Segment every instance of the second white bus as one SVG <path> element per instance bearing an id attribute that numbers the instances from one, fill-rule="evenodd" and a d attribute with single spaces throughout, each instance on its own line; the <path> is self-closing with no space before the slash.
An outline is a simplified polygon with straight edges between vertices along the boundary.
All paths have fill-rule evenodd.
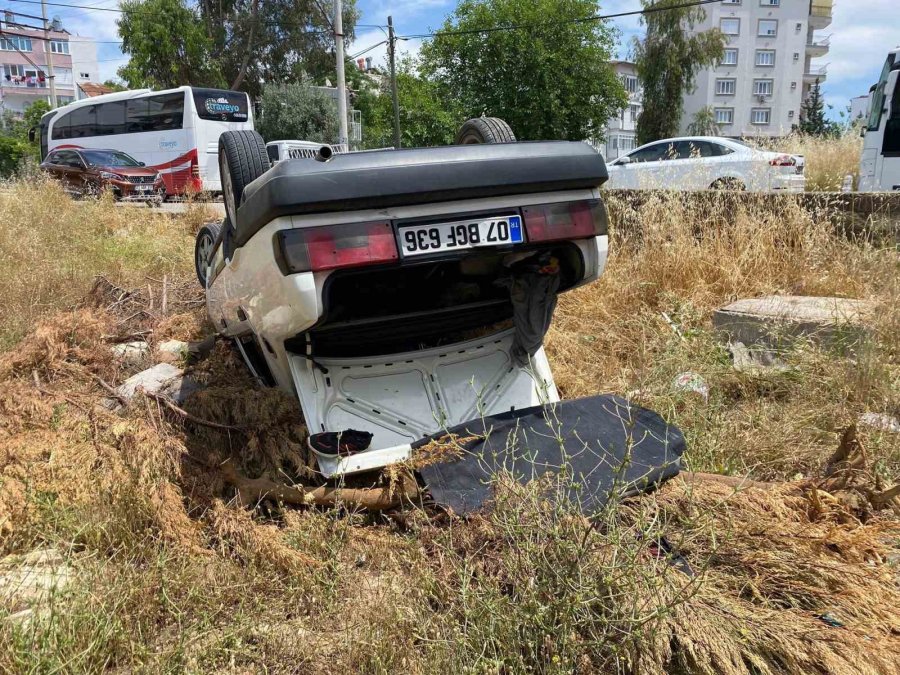
<path id="1" fill-rule="evenodd" d="M 153 91 L 148 89 L 123 91 L 74 102 L 43 115 L 40 125 L 41 159 L 50 151 L 60 148 L 112 149 L 123 151 L 163 175 L 167 195 L 181 195 L 193 192 L 221 192 L 218 158 L 218 140 L 223 131 L 253 129 L 253 116 L 249 96 L 242 92 L 184 86 L 176 89 Z"/>
<path id="2" fill-rule="evenodd" d="M 889 52 L 878 81 L 870 90 L 867 117 L 864 129 L 864 145 L 860 163 L 859 190 L 863 192 L 900 190 L 900 48 Z"/>

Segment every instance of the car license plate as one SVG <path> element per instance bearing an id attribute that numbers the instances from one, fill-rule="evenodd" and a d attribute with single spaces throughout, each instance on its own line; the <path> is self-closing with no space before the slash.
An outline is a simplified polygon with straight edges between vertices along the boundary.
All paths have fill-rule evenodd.
<path id="1" fill-rule="evenodd" d="M 150 192 L 154 189 L 152 185 L 136 185 L 135 188 L 137 192 Z"/>
<path id="2" fill-rule="evenodd" d="M 446 223 L 419 225 L 398 228 L 399 247 L 404 257 L 408 257 L 457 250 L 522 243 L 524 241 L 522 224 L 520 215 L 508 215 Z"/>

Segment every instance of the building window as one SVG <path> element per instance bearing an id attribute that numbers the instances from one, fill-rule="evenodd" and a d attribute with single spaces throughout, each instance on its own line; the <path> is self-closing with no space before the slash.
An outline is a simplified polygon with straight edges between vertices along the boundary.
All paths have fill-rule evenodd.
<path id="1" fill-rule="evenodd" d="M 740 18 L 720 18 L 720 30 L 727 35 L 739 35 L 740 31 Z"/>
<path id="2" fill-rule="evenodd" d="M 758 23 L 758 36 L 773 37 L 777 36 L 778 22 L 777 20 L 760 19 Z"/>
<path id="3" fill-rule="evenodd" d="M 66 55 L 70 54 L 69 47 L 69 42 L 64 40 L 51 40 L 49 43 L 50 47 L 50 51 L 55 54 L 62 54 Z"/>
<path id="4" fill-rule="evenodd" d="M 79 75 L 81 79 L 85 79 L 86 80 L 90 78 L 90 74 L 86 72 L 80 72 Z"/>
<path id="5" fill-rule="evenodd" d="M 0 50 L 7 51 L 11 51 L 32 52 L 32 42 L 30 38 L 15 36 L 9 36 L 11 37 L 0 38 Z"/>
<path id="6" fill-rule="evenodd" d="M 629 94 L 633 94 L 637 93 L 638 89 L 638 77 L 631 75 L 622 75 L 621 80 L 625 89 Z"/>
<path id="7" fill-rule="evenodd" d="M 737 5 L 741 4 L 741 0 L 722 0 L 722 4 L 729 5 Z"/>
<path id="8" fill-rule="evenodd" d="M 766 67 L 771 67 L 775 65 L 775 50 L 756 50 L 755 61 L 755 66 Z"/>
<path id="9" fill-rule="evenodd" d="M 734 123 L 734 108 L 715 108 L 715 115 L 716 123 L 720 125 L 729 125 Z"/>
<path id="10" fill-rule="evenodd" d="M 780 0 L 760 0 L 760 6 L 772 7 L 776 7 L 780 6 Z"/>
<path id="11" fill-rule="evenodd" d="M 631 123 L 636 123 L 641 111 L 641 106 L 633 104 L 629 105 L 630 119 Z"/>
<path id="12" fill-rule="evenodd" d="M 25 77 L 25 71 L 24 66 L 16 64 L 11 64 L 9 65 L 3 65 L 3 71 L 4 79 L 9 80 L 16 78 L 21 78 Z"/>
<path id="13" fill-rule="evenodd" d="M 773 94 L 774 86 L 774 80 L 770 79 L 755 79 L 753 91 L 754 95 L 761 96 L 770 96 Z"/>
<path id="14" fill-rule="evenodd" d="M 732 66 L 737 65 L 738 59 L 738 50 L 734 48 L 725 48 L 722 59 L 719 65 L 728 66 Z"/>
<path id="15" fill-rule="evenodd" d="M 755 125 L 766 125 L 770 124 L 771 114 L 771 108 L 754 108 L 751 112 L 751 123 Z"/>
<path id="16" fill-rule="evenodd" d="M 63 106 L 73 102 L 74 98 L 71 96 L 67 96 L 57 95 L 57 101 L 59 106 Z M 47 103 L 50 103 L 49 99 Z"/>
<path id="17" fill-rule="evenodd" d="M 716 81 L 716 95 L 734 95 L 736 92 L 736 80 L 733 78 L 718 78 Z"/>

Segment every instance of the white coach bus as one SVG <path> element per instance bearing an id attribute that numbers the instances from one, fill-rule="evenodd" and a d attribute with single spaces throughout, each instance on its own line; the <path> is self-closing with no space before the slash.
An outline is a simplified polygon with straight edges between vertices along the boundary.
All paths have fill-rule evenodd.
<path id="1" fill-rule="evenodd" d="M 184 86 L 176 89 L 153 91 L 148 89 L 124 91 L 73 102 L 42 117 L 39 130 L 42 161 L 50 151 L 61 148 L 108 149 L 120 150 L 162 174 L 168 196 L 193 192 L 222 192 L 218 161 L 218 138 L 224 131 L 253 129 L 253 117 L 248 95 L 242 92 Z"/>
<path id="2" fill-rule="evenodd" d="M 889 52 L 878 81 L 870 90 L 867 117 L 864 128 L 864 145 L 860 163 L 859 190 L 864 192 L 879 191 L 900 191 L 900 47 Z"/>

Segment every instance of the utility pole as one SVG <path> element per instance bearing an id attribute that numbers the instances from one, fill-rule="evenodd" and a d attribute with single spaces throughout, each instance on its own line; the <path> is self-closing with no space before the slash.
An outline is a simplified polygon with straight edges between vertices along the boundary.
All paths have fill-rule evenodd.
<path id="1" fill-rule="evenodd" d="M 46 0 L 41 0 L 41 2 L 45 41 L 44 46 L 47 59 L 47 78 L 49 82 L 51 105 L 51 109 L 56 109 L 58 104 L 56 92 L 52 58 L 52 50 L 49 35 L 46 6 Z"/>
<path id="2" fill-rule="evenodd" d="M 334 33 L 337 57 L 337 77 L 339 128 L 339 144 L 349 144 L 347 100 L 345 73 L 344 38 L 342 28 L 342 0 L 335 0 Z"/>
<path id="3" fill-rule="evenodd" d="M 392 17 L 388 16 L 387 20 L 388 24 L 388 49 L 392 96 L 393 108 L 393 123 L 394 145 L 395 149 L 400 149 L 401 145 L 400 130 L 398 88 L 397 83 L 395 57 L 396 39 L 393 26 Z"/>

